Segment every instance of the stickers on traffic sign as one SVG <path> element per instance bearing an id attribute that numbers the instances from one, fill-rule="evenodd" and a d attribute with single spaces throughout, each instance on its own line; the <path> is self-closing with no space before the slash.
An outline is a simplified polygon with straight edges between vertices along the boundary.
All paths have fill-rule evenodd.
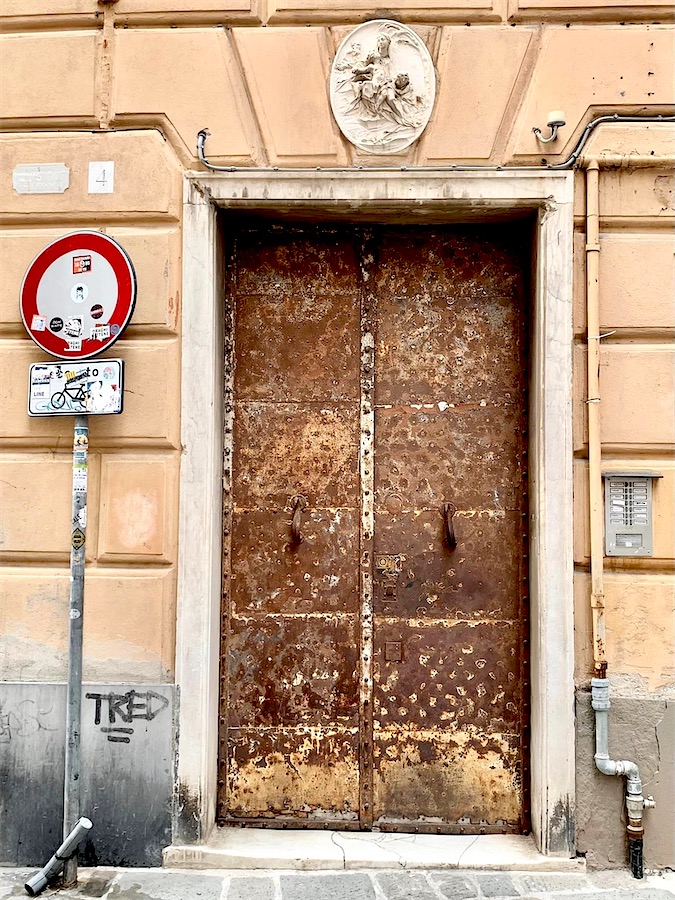
<path id="1" fill-rule="evenodd" d="M 30 416 L 93 415 L 120 414 L 123 408 L 123 360 L 104 358 L 88 362 L 71 364 L 51 362 L 36 363 L 30 366 L 28 412 Z M 75 462 L 77 462 L 79 452 L 87 449 L 87 437 L 76 430 L 74 441 Z"/>
<path id="2" fill-rule="evenodd" d="M 78 274 L 91 271 L 92 265 L 91 256 L 74 256 L 73 259 L 73 269 L 72 267 L 73 274 Z"/>
<path id="3" fill-rule="evenodd" d="M 68 234 L 52 242 L 37 255 L 26 272 L 21 289 L 21 313 L 24 324 L 30 336 L 41 349 L 60 359 L 86 359 L 104 352 L 121 336 L 133 313 L 136 296 L 136 279 L 132 262 L 123 248 L 113 238 L 96 231 L 82 231 Z"/>

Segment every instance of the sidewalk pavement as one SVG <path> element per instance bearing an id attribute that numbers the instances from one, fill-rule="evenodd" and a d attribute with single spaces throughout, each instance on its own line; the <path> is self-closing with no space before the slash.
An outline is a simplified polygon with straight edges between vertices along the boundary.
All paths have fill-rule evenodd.
<path id="1" fill-rule="evenodd" d="M 386 869 L 351 871 L 312 872 L 259 870 L 252 872 L 230 870 L 118 869 L 98 867 L 80 870 L 78 888 L 72 889 L 48 888 L 41 897 L 84 898 L 101 898 L 105 900 L 484 900 L 516 899 L 521 900 L 675 900 L 675 872 L 651 875 L 641 880 L 633 879 L 629 872 L 621 870 L 594 872 L 517 872 L 446 869 L 424 870 Z M 36 870 L 0 868 L 0 899 L 28 896 L 22 885 Z"/>

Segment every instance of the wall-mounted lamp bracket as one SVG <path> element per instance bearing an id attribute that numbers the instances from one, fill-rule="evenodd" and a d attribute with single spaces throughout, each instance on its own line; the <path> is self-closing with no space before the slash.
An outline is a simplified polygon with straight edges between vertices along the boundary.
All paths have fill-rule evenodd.
<path id="1" fill-rule="evenodd" d="M 551 132 L 548 137 L 543 137 L 541 129 L 534 127 L 533 132 L 538 141 L 542 143 L 547 143 L 555 141 L 558 136 L 558 129 L 566 124 L 565 115 L 560 109 L 549 113 L 547 120 L 547 126 Z"/>

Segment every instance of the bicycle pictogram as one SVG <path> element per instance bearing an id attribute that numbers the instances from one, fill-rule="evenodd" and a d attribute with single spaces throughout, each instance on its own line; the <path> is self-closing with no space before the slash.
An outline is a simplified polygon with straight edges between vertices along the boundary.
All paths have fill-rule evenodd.
<path id="1" fill-rule="evenodd" d="M 52 395 L 50 402 L 54 409 L 61 409 L 65 404 L 67 398 L 85 409 L 89 392 L 81 382 L 77 384 L 67 384 L 62 391 Z"/>

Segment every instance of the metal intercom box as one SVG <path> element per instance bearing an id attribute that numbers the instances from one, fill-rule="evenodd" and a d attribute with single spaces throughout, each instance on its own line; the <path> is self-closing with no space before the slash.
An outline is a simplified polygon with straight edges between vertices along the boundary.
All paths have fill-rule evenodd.
<path id="1" fill-rule="evenodd" d="M 635 556 L 650 557 L 653 551 L 653 480 L 662 477 L 658 472 L 604 472 L 603 476 L 605 483 L 605 552 L 607 556 Z"/>

